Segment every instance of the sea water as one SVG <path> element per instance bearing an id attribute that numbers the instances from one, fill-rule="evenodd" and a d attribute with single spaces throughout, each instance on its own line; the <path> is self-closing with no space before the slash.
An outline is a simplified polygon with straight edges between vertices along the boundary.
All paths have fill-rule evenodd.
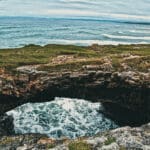
<path id="1" fill-rule="evenodd" d="M 141 44 L 145 44 L 150 43 L 150 23 L 145 21 L 143 22 L 132 20 L 128 21 L 120 20 L 90 19 L 92 18 L 86 19 L 80 19 L 58 18 L 48 18 L 26 17 L 0 17 L 0 48 L 22 47 L 22 46 L 30 44 L 46 45 L 47 44 L 66 44 L 85 45 L 89 45 L 97 43 L 98 44 L 111 44 L 115 45 L 120 44 L 134 44 L 138 43 Z"/>
<path id="2" fill-rule="evenodd" d="M 73 138 L 85 136 L 91 136 L 96 134 L 110 129 L 117 128 L 118 126 L 115 122 L 110 119 L 105 117 L 100 111 L 103 111 L 104 109 L 101 103 L 92 103 L 88 101 L 84 100 L 77 99 L 63 98 L 54 98 L 56 99 L 50 102 L 40 103 L 28 103 L 18 107 L 15 109 L 8 112 L 7 113 L 8 115 L 12 115 L 14 119 L 14 128 L 16 133 L 22 133 L 20 134 L 29 133 L 39 133 L 48 135 L 50 137 L 56 138 L 60 138 L 64 137 Z"/>

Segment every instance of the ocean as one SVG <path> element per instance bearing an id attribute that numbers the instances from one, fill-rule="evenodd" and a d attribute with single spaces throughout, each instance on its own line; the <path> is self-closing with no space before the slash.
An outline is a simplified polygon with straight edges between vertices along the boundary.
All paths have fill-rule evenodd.
<path id="1" fill-rule="evenodd" d="M 66 44 L 85 45 L 83 46 L 94 44 L 100 44 L 105 45 L 110 44 L 114 45 L 123 44 L 146 44 L 150 43 L 150 22 L 142 21 L 142 22 L 134 20 L 128 20 L 103 19 L 85 18 L 87 19 L 75 18 L 70 19 L 68 18 L 52 18 L 30 17 L 0 17 L 0 48 L 10 48 L 21 47 L 25 45 L 32 44 L 44 45 L 49 44 Z"/>
<path id="2" fill-rule="evenodd" d="M 118 126 L 115 122 L 108 118 L 103 115 L 100 111 L 104 111 L 104 109 L 101 103 L 92 103 L 85 100 L 76 99 L 64 98 L 60 98 L 56 97 L 54 101 L 43 103 L 28 103 L 18 107 L 11 111 L 7 112 L 7 114 L 13 116 L 14 120 L 14 125 L 15 133 L 19 134 L 32 133 L 39 133 L 49 135 L 47 136 L 59 139 L 58 138 L 66 137 L 71 138 L 75 138 L 85 136 L 91 136 L 108 130 L 111 129 L 117 128 Z"/>
<path id="3" fill-rule="evenodd" d="M 47 1 L 39 0 L 27 0 L 23 1 L 17 0 L 0 0 L 0 49 L 22 47 L 29 44 L 45 45 L 48 44 L 71 44 L 85 46 L 93 44 L 109 45 L 128 44 L 150 44 L 150 0 L 71 0 L 45 0 Z M 28 103 L 18 107 L 6 113 L 13 116 L 15 133 L 19 134 L 30 133 L 37 133 L 46 134 L 50 137 L 57 138 L 66 137 L 75 139 L 74 138 L 85 136 L 91 136 L 101 132 L 120 127 L 117 123 L 103 115 L 104 108 L 101 103 L 94 103 L 84 100 L 65 98 L 56 98 L 52 101 L 49 101 L 45 103 Z"/>

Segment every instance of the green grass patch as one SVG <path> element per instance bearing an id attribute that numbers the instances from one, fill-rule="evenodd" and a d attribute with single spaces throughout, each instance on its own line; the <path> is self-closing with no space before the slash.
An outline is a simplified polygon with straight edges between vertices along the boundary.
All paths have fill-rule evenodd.
<path id="1" fill-rule="evenodd" d="M 48 149 L 46 150 L 53 148 L 57 147 L 56 146 L 55 144 L 48 144 L 46 148 Z"/>
<path id="2" fill-rule="evenodd" d="M 43 46 L 33 45 L 28 45 L 21 48 L 7 49 L 0 49 L 0 68 L 4 68 L 8 71 L 11 72 L 20 66 L 28 65 L 41 64 L 45 64 L 50 63 L 52 59 L 60 55 L 72 55 L 76 58 L 87 58 L 87 63 L 85 64 L 92 64 L 92 62 L 88 60 L 91 59 L 95 59 L 109 56 L 112 60 L 113 66 L 119 70 L 120 66 L 120 62 L 122 62 L 122 59 L 121 54 L 130 54 L 135 55 L 142 56 L 142 59 L 138 60 L 134 59 L 130 61 L 126 61 L 127 64 L 132 68 L 136 70 L 146 71 L 149 66 L 150 50 L 150 44 L 148 45 L 120 45 L 116 46 L 110 45 L 106 45 L 102 46 L 98 45 L 94 45 L 87 47 L 82 46 L 66 45 L 56 45 L 52 44 L 50 45 Z M 56 67 L 56 70 L 67 67 L 69 69 L 73 69 L 86 63 L 81 63 L 74 61 L 75 62 L 70 62 L 70 64 L 58 65 L 57 64 L 54 66 L 50 65 L 50 67 L 43 67 L 43 69 L 48 70 L 49 70 Z M 94 63 L 95 64 L 96 60 Z"/>
<path id="3" fill-rule="evenodd" d="M 91 149 L 90 145 L 85 142 L 81 141 L 75 141 L 77 142 L 73 142 L 69 143 L 68 147 L 69 149 L 70 150 L 91 150 Z"/>
<path id="4" fill-rule="evenodd" d="M 132 60 L 127 60 L 125 61 L 128 65 L 129 66 L 133 69 L 131 70 L 139 70 L 143 72 L 147 72 L 148 70 L 149 68 L 150 70 L 150 56 L 143 56 L 143 57 L 131 59 Z"/>
<path id="5" fill-rule="evenodd" d="M 11 144 L 17 142 L 15 143 L 19 142 L 20 138 L 19 140 L 19 137 L 13 138 L 15 137 L 5 137 L 0 140 L 0 145 L 4 145 Z"/>
<path id="6" fill-rule="evenodd" d="M 108 138 L 105 142 L 104 144 L 107 145 L 109 145 L 117 141 L 116 140 L 116 139 L 112 137 L 108 137 Z"/>
<path id="7" fill-rule="evenodd" d="M 124 146 L 120 146 L 119 150 L 127 150 Z"/>
<path id="8" fill-rule="evenodd" d="M 52 65 L 50 64 L 45 66 L 45 65 L 42 66 L 37 69 L 40 71 L 49 71 L 47 72 L 52 71 L 50 72 L 57 71 L 61 71 L 66 70 L 70 71 L 77 70 L 83 70 L 82 66 L 83 67 L 85 65 L 91 65 L 89 64 L 96 65 L 101 65 L 103 62 L 104 61 L 100 59 L 96 59 L 95 57 L 95 60 L 91 59 L 87 59 L 87 61 L 77 61 L 65 63 L 56 65 Z"/>

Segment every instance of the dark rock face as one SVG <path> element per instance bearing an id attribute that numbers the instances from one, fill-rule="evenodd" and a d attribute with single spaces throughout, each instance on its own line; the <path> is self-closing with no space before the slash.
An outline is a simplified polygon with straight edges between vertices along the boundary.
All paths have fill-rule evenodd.
<path id="1" fill-rule="evenodd" d="M 150 120 L 150 73 L 130 72 L 132 71 L 126 72 L 112 72 L 94 71 L 90 70 L 86 70 L 81 72 L 64 72 L 60 74 L 56 73 L 51 73 L 47 74 L 39 73 L 20 74 L 19 78 L 14 78 L 10 80 L 3 78 L 0 79 L 1 81 L 0 92 L 1 90 L 0 99 L 0 114 L 2 114 L 9 110 L 14 108 L 22 104 L 29 102 L 40 102 L 49 101 L 54 99 L 54 97 L 61 97 L 80 98 L 89 100 L 95 102 L 100 101 L 103 103 L 107 110 L 109 110 L 111 115 L 119 113 L 112 110 L 116 110 L 121 107 L 126 111 L 123 111 L 124 115 L 131 115 L 124 112 L 131 112 L 131 114 L 138 114 L 139 118 L 134 120 L 139 120 L 146 123 Z M 109 107 L 114 105 L 114 103 L 115 107 Z"/>
<path id="2" fill-rule="evenodd" d="M 149 121 L 149 120 L 147 116 L 145 115 L 147 112 L 144 113 L 144 107 L 143 110 L 135 110 L 127 109 L 115 103 L 111 103 L 109 102 L 107 103 L 103 103 L 103 105 L 105 109 L 105 110 L 106 111 L 102 112 L 106 117 L 110 118 L 116 122 L 119 126 L 130 126 L 132 127 L 137 126 L 135 127 L 142 125 L 144 123 L 150 122 Z"/>
<path id="3" fill-rule="evenodd" d="M 14 134 L 14 130 L 13 119 L 12 117 L 5 114 L 6 115 L 0 116 L 0 137 L 6 135 L 4 136 L 8 135 L 6 136 Z"/>

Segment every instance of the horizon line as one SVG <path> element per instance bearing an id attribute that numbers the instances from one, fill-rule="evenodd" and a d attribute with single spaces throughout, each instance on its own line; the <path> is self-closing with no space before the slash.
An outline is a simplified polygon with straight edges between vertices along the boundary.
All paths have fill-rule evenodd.
<path id="1" fill-rule="evenodd" d="M 147 21 L 139 21 L 137 20 L 138 21 L 132 20 L 134 21 L 130 20 L 122 19 L 117 19 L 113 18 L 115 19 L 111 18 L 113 19 L 107 18 L 106 19 L 100 18 L 94 17 L 96 18 L 94 18 L 82 16 L 78 17 L 79 16 L 71 17 L 56 17 L 40 16 L 1 16 L 0 14 L 0 18 L 32 18 L 39 19 L 37 18 L 42 19 L 53 19 L 60 20 L 58 19 L 67 20 L 73 20 L 88 21 L 98 21 L 109 22 L 120 23 L 135 24 L 150 25 L 150 21 L 146 22 Z"/>

